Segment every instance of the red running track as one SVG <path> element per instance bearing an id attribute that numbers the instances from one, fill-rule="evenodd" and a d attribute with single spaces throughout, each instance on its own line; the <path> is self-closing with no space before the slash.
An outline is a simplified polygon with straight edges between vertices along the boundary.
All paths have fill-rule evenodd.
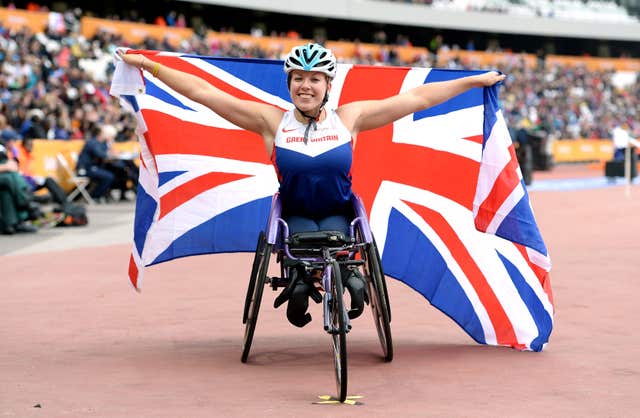
<path id="1" fill-rule="evenodd" d="M 141 295 L 130 288 L 126 278 L 129 244 L 0 257 L 0 417 L 320 417 L 324 416 L 401 417 L 447 416 L 458 417 L 635 417 L 640 406 L 640 338 L 637 331 L 640 254 L 640 190 L 636 186 L 628 199 L 622 187 L 570 192 L 533 192 L 530 197 L 554 264 L 552 282 L 557 312 L 555 328 L 547 349 L 541 353 L 520 352 L 505 348 L 476 345 L 461 329 L 406 286 L 390 278 L 388 283 L 393 312 L 394 362 L 384 364 L 370 313 L 354 322 L 354 328 L 348 336 L 350 394 L 363 396 L 361 405 L 317 405 L 318 395 L 335 394 L 329 337 L 321 330 L 319 305 L 312 306 L 313 322 L 301 330 L 286 322 L 284 307 L 272 309 L 273 292 L 266 292 L 249 363 L 241 364 L 242 308 L 251 254 L 198 256 L 148 268 Z"/>

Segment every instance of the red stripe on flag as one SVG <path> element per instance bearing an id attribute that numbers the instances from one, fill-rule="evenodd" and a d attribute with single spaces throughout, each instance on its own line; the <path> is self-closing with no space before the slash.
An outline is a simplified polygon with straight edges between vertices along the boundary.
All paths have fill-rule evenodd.
<path id="1" fill-rule="evenodd" d="M 545 270 L 542 276 L 543 277 L 538 277 L 542 284 L 543 289 L 547 295 L 551 304 L 554 308 L 554 312 L 555 311 L 555 307 L 552 289 L 551 290 L 550 277 L 550 273 L 546 271 Z"/>
<path id="2" fill-rule="evenodd" d="M 217 186 L 244 178 L 249 177 L 251 175 L 213 172 L 197 177 L 186 183 L 175 188 L 160 198 L 160 212 L 159 219 L 161 219 L 175 208 L 202 193 Z"/>
<path id="3" fill-rule="evenodd" d="M 138 289 L 138 282 L 137 284 L 139 272 L 133 255 L 131 255 L 130 258 L 128 272 L 129 277 L 131 282 L 135 289 Z"/>
<path id="4" fill-rule="evenodd" d="M 385 179 L 383 173 L 376 174 L 374 178 L 369 175 L 384 168 L 390 159 L 385 156 L 371 150 L 370 146 L 376 141 L 390 142 L 393 134 L 393 126 L 389 124 L 380 128 L 359 133 L 356 147 L 354 151 L 352 172 L 353 176 L 353 188 L 361 197 L 366 210 L 369 214 L 381 182 Z M 396 67 L 376 68 L 369 66 L 353 66 L 347 74 L 340 95 L 339 106 L 355 101 L 364 100 L 379 100 L 398 94 L 403 83 L 409 68 Z"/>
<path id="5" fill-rule="evenodd" d="M 517 172 L 518 165 L 513 145 L 509 145 L 509 150 L 511 157 L 510 161 L 506 165 L 496 179 L 489 194 L 479 207 L 475 222 L 477 229 L 481 231 L 486 231 L 498 210 L 520 182 Z"/>
<path id="6" fill-rule="evenodd" d="M 268 164 L 270 163 L 262 138 L 257 134 L 244 130 L 225 129 L 205 126 L 181 120 L 173 116 L 158 111 L 146 109 L 142 111 L 149 130 L 146 135 L 149 149 L 154 156 L 162 154 L 187 154 L 202 155 Z"/>
<path id="7" fill-rule="evenodd" d="M 153 57 L 154 61 L 158 62 L 169 67 L 188 73 L 192 74 L 206 81 L 221 90 L 243 100 L 248 100 L 271 105 L 274 105 L 259 99 L 240 89 L 219 79 L 211 74 L 197 67 L 177 56 L 161 55 L 157 55 Z"/>
<path id="8" fill-rule="evenodd" d="M 430 191 L 441 195 L 471 209 L 476 189 L 479 166 L 478 162 L 445 152 L 410 144 L 393 142 L 393 124 L 389 124 L 377 129 L 361 132 L 358 136 L 353 161 L 353 190 L 362 197 L 365 208 L 369 213 L 382 181 L 391 181 Z M 393 67 L 354 66 L 348 73 L 343 86 L 339 103 L 340 105 L 359 100 L 375 100 L 387 98 L 400 92 L 409 68 Z"/>
<path id="9" fill-rule="evenodd" d="M 551 304 L 554 305 L 552 289 L 551 289 L 549 272 L 544 269 L 531 261 L 528 255 L 526 247 L 520 244 L 514 243 L 514 244 L 528 264 L 536 276 L 547 296 Z"/>
<path id="10" fill-rule="evenodd" d="M 518 343 L 512 324 L 502 306 L 482 272 L 463 243 L 442 215 L 431 209 L 409 202 L 403 201 L 429 224 L 443 241 L 452 254 L 477 294 L 478 298 L 485 308 L 495 331 L 498 344 L 518 347 L 522 346 Z"/>
<path id="11" fill-rule="evenodd" d="M 480 135 L 465 137 L 464 139 L 480 144 L 482 144 L 484 140 L 484 135 L 480 134 Z"/>

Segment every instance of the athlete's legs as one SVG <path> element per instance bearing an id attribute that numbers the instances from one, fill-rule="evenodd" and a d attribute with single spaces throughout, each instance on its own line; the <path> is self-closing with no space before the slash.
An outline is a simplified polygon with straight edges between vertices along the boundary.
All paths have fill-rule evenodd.
<path id="1" fill-rule="evenodd" d="M 311 321 L 311 315 L 307 312 L 309 301 L 309 295 L 313 289 L 310 285 L 306 283 L 302 277 L 296 277 L 304 272 L 296 272 L 294 272 L 299 274 L 292 274 L 291 280 L 296 280 L 297 282 L 294 286 L 289 297 L 287 308 L 287 317 L 290 323 L 298 327 L 302 327 Z M 309 218 L 294 215 L 285 218 L 289 228 L 290 235 L 300 232 L 309 232 L 318 231 L 318 224 L 313 220 Z"/>
<path id="2" fill-rule="evenodd" d="M 326 231 L 339 231 L 345 234 L 346 237 L 350 236 L 350 229 L 349 227 L 350 223 L 347 217 L 343 215 L 334 215 L 336 216 L 331 216 L 321 219 L 317 222 L 319 230 Z"/>
<path id="3" fill-rule="evenodd" d="M 319 229 L 318 223 L 311 219 L 305 217 L 293 215 L 285 218 L 289 228 L 289 235 L 296 233 L 301 232 L 307 232 L 318 231 Z"/>
<path id="4" fill-rule="evenodd" d="M 341 269 L 341 275 L 342 273 L 344 287 L 348 290 L 351 300 L 351 308 L 348 313 L 350 319 L 358 318 L 362 313 L 364 309 L 365 299 L 368 303 L 368 297 L 366 291 L 366 284 L 359 270 L 355 269 L 351 270 L 343 266 Z"/>
<path id="5" fill-rule="evenodd" d="M 341 275 L 344 286 L 349 292 L 351 300 L 351 309 L 348 316 L 353 319 L 359 316 L 363 311 L 366 297 L 365 284 L 364 280 L 357 270 L 350 270 L 345 266 L 341 266 Z M 326 230 L 339 231 L 343 232 L 346 236 L 350 236 L 350 225 L 349 218 L 344 215 L 337 215 L 321 219 L 318 222 L 320 230 Z"/>
<path id="6" fill-rule="evenodd" d="M 299 279 L 292 291 L 290 297 L 287 307 L 287 317 L 290 323 L 298 327 L 302 327 L 312 320 L 311 316 L 308 312 L 309 296 L 314 287 L 302 280 Z"/>
<path id="7" fill-rule="evenodd" d="M 315 221 L 311 219 L 300 216 L 290 216 L 285 219 L 289 227 L 289 233 L 292 234 L 299 232 L 325 231 L 339 231 L 348 236 L 350 235 L 349 220 L 347 216 L 343 215 L 334 215 Z M 287 307 L 287 317 L 292 324 L 299 327 L 306 325 L 312 319 L 307 312 L 309 295 L 313 288 L 307 283 L 300 280 L 293 289 Z M 358 271 L 354 271 L 343 267 L 341 270 L 341 276 L 345 287 L 349 292 L 351 300 L 351 309 L 349 313 L 350 318 L 356 318 L 363 312 L 366 296 L 365 283 Z"/>

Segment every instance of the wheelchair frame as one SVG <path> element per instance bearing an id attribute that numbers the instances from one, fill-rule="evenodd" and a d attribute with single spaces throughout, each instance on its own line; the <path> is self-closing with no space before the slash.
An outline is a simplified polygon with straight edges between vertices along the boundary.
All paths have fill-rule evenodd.
<path id="1" fill-rule="evenodd" d="M 389 363 L 393 358 L 393 347 L 390 326 L 391 314 L 386 284 L 378 252 L 361 199 L 355 194 L 352 200 L 355 216 L 350 225 L 350 237 L 344 240 L 343 234 L 332 231 L 324 231 L 296 234 L 290 238 L 287 222 L 281 217 L 282 207 L 279 194 L 275 193 L 265 231 L 259 235 L 243 312 L 243 324 L 245 324 L 241 361 L 247 362 L 257 322 L 264 286 L 269 284 L 274 291 L 290 284 L 290 269 L 302 265 L 306 270 L 315 269 L 322 269 L 322 287 L 325 291 L 322 297 L 324 330 L 332 336 L 332 341 L 338 398 L 342 403 L 347 397 L 347 364 L 346 335 L 351 328 L 351 323 L 344 305 L 343 296 L 344 291 L 341 278 L 340 265 L 363 267 L 364 277 L 367 283 L 369 298 L 378 336 L 382 347 L 384 360 Z M 277 261 L 280 265 L 281 277 L 267 277 L 271 253 L 277 254 Z"/>

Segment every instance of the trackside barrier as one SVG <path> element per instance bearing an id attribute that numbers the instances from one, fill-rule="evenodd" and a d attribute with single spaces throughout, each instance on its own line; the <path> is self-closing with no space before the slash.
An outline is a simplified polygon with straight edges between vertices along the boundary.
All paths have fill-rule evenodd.
<path id="1" fill-rule="evenodd" d="M 575 162 L 603 162 L 611 159 L 614 153 L 612 141 L 605 139 L 576 139 L 574 140 L 558 140 L 553 143 L 553 155 L 556 163 Z"/>
<path id="2" fill-rule="evenodd" d="M 583 65 L 590 71 L 600 71 L 607 70 L 640 72 L 640 59 L 626 58 L 606 58 L 596 57 L 574 56 L 548 55 L 546 58 L 546 66 L 547 68 L 555 66 L 566 67 L 573 67 L 579 65 Z"/>
<path id="3" fill-rule="evenodd" d="M 29 28 L 34 33 L 39 33 L 44 31 L 48 25 L 49 19 L 49 12 L 30 11 L 19 9 L 0 8 L 0 21 L 5 28 L 12 30 L 18 30 L 24 28 Z"/>
<path id="4" fill-rule="evenodd" d="M 190 28 L 168 27 L 151 24 L 108 20 L 90 17 L 83 17 L 81 20 L 81 31 L 84 36 L 89 39 L 99 32 L 105 32 L 122 35 L 123 39 L 129 43 L 134 44 L 142 44 L 145 38 L 149 37 L 161 41 L 166 41 L 174 47 L 178 47 L 183 40 L 192 38 L 194 31 Z"/>

